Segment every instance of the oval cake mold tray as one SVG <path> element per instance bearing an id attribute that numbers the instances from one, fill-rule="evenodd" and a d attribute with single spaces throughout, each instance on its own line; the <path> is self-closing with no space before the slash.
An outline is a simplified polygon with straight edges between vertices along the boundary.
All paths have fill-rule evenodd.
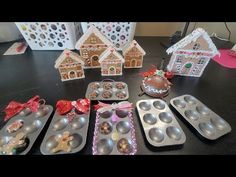
<path id="1" fill-rule="evenodd" d="M 28 153 L 32 147 L 40 133 L 44 127 L 50 116 L 53 111 L 53 107 L 50 105 L 41 105 L 38 110 L 37 112 L 33 112 L 28 108 L 23 109 L 20 113 L 10 119 L 2 129 L 1 128 L 0 135 L 0 149 L 7 145 L 8 143 L 9 148 L 7 148 L 9 153 L 14 144 L 11 148 L 9 144 L 13 144 L 13 140 L 19 142 L 20 139 L 16 138 L 21 134 L 22 135 L 24 134 L 25 139 L 24 143 L 26 143 L 22 148 L 21 146 L 20 150 L 13 154 L 20 155 L 24 155 Z M 19 126 L 18 122 L 22 122 L 19 124 L 22 126 Z M 0 153 L 4 155 L 3 151 Z M 6 154 L 9 155 L 11 154 Z"/>
<path id="2" fill-rule="evenodd" d="M 115 109 L 116 105 L 120 105 L 128 103 L 130 102 L 124 101 L 117 104 L 113 104 L 109 107 L 105 108 L 101 108 L 97 110 L 95 127 L 93 141 L 93 155 L 132 155 L 136 154 L 137 150 L 137 146 L 134 126 L 133 119 L 133 114 L 132 110 L 124 109 Z"/>
<path id="3" fill-rule="evenodd" d="M 68 154 L 79 152 L 81 150 L 82 150 L 86 143 L 87 139 L 87 135 L 89 123 L 90 111 L 90 107 L 88 112 L 83 114 L 79 114 L 75 110 L 75 117 L 70 122 L 66 115 L 61 115 L 56 111 L 50 124 L 42 143 L 40 147 L 40 150 L 42 154 L 47 155 Z"/>
<path id="4" fill-rule="evenodd" d="M 170 103 L 182 116 L 193 128 L 197 130 L 197 132 L 205 138 L 210 140 L 214 140 L 230 132 L 231 130 L 231 126 L 222 118 L 210 109 L 200 101 L 192 95 L 186 95 L 188 94 L 171 99 Z"/>
<path id="5" fill-rule="evenodd" d="M 126 100 L 129 98 L 128 86 L 126 83 L 122 82 L 116 82 L 112 80 L 109 80 L 105 82 L 105 79 L 104 81 L 98 82 L 99 81 L 93 82 L 91 82 L 88 86 L 86 93 L 86 98 L 90 99 L 91 100 L 107 100 L 107 101 L 111 100 L 115 101 L 115 100 L 119 101 Z"/>
<path id="6" fill-rule="evenodd" d="M 136 103 L 137 110 L 140 118 L 143 129 L 145 133 L 145 136 L 147 140 L 152 146 L 159 147 L 177 145 L 181 145 L 185 143 L 186 139 L 185 133 L 183 131 L 167 104 L 163 100 L 159 99 L 150 99 L 146 100 L 141 100 Z"/>

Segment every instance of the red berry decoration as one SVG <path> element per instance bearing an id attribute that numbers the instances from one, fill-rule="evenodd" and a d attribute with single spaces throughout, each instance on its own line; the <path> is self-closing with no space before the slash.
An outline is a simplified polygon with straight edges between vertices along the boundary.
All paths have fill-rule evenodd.
<path id="1" fill-rule="evenodd" d="M 166 72 L 165 72 L 164 76 L 168 79 L 169 79 L 173 78 L 174 74 L 172 72 L 168 71 Z"/>

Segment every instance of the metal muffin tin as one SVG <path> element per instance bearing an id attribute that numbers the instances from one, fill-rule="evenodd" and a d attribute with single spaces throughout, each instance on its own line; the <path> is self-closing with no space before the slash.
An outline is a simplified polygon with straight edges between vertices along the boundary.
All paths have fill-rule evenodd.
<path id="1" fill-rule="evenodd" d="M 118 100 L 116 101 L 127 100 L 129 97 L 128 86 L 126 83 L 122 82 L 116 82 L 112 80 L 103 80 L 105 81 L 97 82 L 91 82 L 88 86 L 86 93 L 86 98 L 90 99 L 91 100 Z M 102 96 L 105 91 L 108 95 L 110 94 L 111 96 L 106 98 Z M 117 88 L 117 84 L 120 84 L 124 86 L 121 88 Z M 122 98 L 120 98 L 116 95 L 121 94 L 125 96 Z M 103 87 L 107 84 L 111 86 L 112 87 L 105 88 Z"/>
<path id="2" fill-rule="evenodd" d="M 22 148 L 21 148 L 20 152 L 16 153 L 18 155 L 24 155 L 28 153 L 32 147 L 40 133 L 44 127 L 50 116 L 54 108 L 50 105 L 41 105 L 38 110 L 37 112 L 32 112 L 28 107 L 23 110 L 18 114 L 10 119 L 5 126 L 1 129 L 0 134 L 0 145 L 1 147 L 6 144 L 19 133 L 22 132 L 26 135 L 26 146 Z M 23 122 L 23 126 L 16 131 L 10 133 L 7 131 L 7 127 L 16 121 L 20 121 Z"/>
<path id="3" fill-rule="evenodd" d="M 85 146 L 87 138 L 87 134 L 88 130 L 90 113 L 90 109 L 89 108 L 89 112 L 84 114 L 77 114 L 76 112 L 76 115 L 70 123 L 66 116 L 67 115 L 59 115 L 57 111 L 55 111 L 55 113 L 49 127 L 41 145 L 40 148 L 41 153 L 45 155 L 67 154 L 75 153 L 80 151 Z M 72 140 L 68 142 L 71 149 L 70 152 L 61 151 L 57 152 L 52 152 L 52 148 L 53 150 L 58 144 L 57 138 L 62 137 L 62 136 L 64 132 L 68 132 L 73 136 Z"/>
<path id="4" fill-rule="evenodd" d="M 105 110 L 104 109 L 100 109 L 97 111 L 93 142 L 93 155 L 132 155 L 136 154 L 137 148 L 137 146 L 134 126 L 133 119 L 133 113 L 134 112 L 123 109 L 122 110 L 109 108 Z M 101 127 L 104 123 L 108 123 L 109 127 L 107 132 L 102 131 Z M 118 116 L 118 120 L 117 121 L 113 121 L 111 116 L 116 114 Z M 121 148 L 122 144 L 123 142 L 124 144 L 124 149 Z M 125 102 L 121 102 L 117 104 L 121 104 Z"/>
<path id="5" fill-rule="evenodd" d="M 197 99 L 194 97 L 190 95 L 183 95 L 178 97 L 171 99 L 170 103 L 183 117 L 186 121 L 190 123 L 191 126 L 197 130 L 200 134 L 201 135 L 207 139 L 212 140 L 214 140 L 230 132 L 231 130 L 231 126 L 223 119 L 218 115 L 211 110 L 205 105 Z"/>
<path id="6" fill-rule="evenodd" d="M 184 144 L 186 140 L 186 138 L 185 134 L 168 106 L 163 100 L 159 99 L 149 99 L 147 100 L 141 100 L 136 103 L 136 105 L 138 112 L 145 134 L 147 141 L 152 145 L 156 147 L 161 147 L 165 146 L 178 145 Z"/>

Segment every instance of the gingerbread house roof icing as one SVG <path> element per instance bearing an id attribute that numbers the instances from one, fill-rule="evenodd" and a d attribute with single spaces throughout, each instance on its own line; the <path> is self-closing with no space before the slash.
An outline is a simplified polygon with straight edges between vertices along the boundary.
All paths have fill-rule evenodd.
<path id="1" fill-rule="evenodd" d="M 115 48 L 111 47 L 108 48 L 103 52 L 99 58 L 99 63 L 101 63 L 103 61 L 111 54 L 115 55 L 118 59 L 120 59 L 123 64 L 125 61 L 122 55 L 115 50 Z"/>
<path id="2" fill-rule="evenodd" d="M 91 25 L 83 35 L 76 43 L 75 47 L 78 51 L 80 49 L 83 44 L 89 37 L 93 32 L 102 42 L 108 46 L 113 46 L 113 43 L 106 38 L 94 25 Z"/>
<path id="3" fill-rule="evenodd" d="M 193 31 L 193 32 L 188 35 L 172 46 L 167 49 L 166 52 L 169 54 L 174 52 L 184 47 L 190 43 L 192 42 L 196 42 L 196 41 L 201 35 L 204 38 L 207 43 L 208 43 L 209 47 L 211 50 L 210 52 L 214 55 L 218 55 L 220 54 L 217 49 L 216 47 L 209 36 L 205 30 L 201 28 L 197 28 L 197 29 Z"/>
<path id="4" fill-rule="evenodd" d="M 136 48 L 137 46 L 137 48 L 144 56 L 146 53 L 142 47 L 138 44 L 136 40 L 133 40 L 133 41 L 125 45 L 122 50 L 124 56 L 130 49 L 131 49 L 135 46 Z"/>
<path id="5" fill-rule="evenodd" d="M 70 57 L 74 60 L 77 61 L 83 65 L 84 65 L 84 63 L 80 56 L 78 54 L 67 49 L 65 49 L 55 62 L 55 66 L 53 67 L 58 68 L 63 61 L 69 56 Z"/>

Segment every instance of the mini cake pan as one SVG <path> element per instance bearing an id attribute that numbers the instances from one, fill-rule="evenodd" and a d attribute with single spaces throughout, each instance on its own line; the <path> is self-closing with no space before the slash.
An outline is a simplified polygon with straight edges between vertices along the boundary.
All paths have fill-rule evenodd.
<path id="1" fill-rule="evenodd" d="M 90 109 L 89 112 L 84 114 L 79 114 L 75 111 L 75 116 L 70 122 L 66 115 L 61 115 L 56 111 L 45 136 L 42 143 L 40 147 L 41 153 L 45 155 L 67 154 L 69 154 L 78 152 L 82 150 L 86 143 L 88 128 L 89 125 Z"/>
<path id="2" fill-rule="evenodd" d="M 199 134 L 205 138 L 210 140 L 214 140 L 230 132 L 231 132 L 231 127 L 225 120 L 210 109 L 196 98 L 194 96 L 188 95 L 183 95 L 178 97 L 171 99 L 170 103 L 194 129 L 196 129 Z"/>
<path id="3" fill-rule="evenodd" d="M 143 129 L 145 133 L 145 136 L 147 140 L 152 146 L 159 147 L 177 145 L 185 144 L 186 138 L 185 134 L 168 106 L 163 100 L 159 99 L 149 99 L 147 100 L 141 100 L 136 103 L 136 106 Z"/>
<path id="4" fill-rule="evenodd" d="M 103 82 L 91 82 L 88 86 L 86 93 L 86 98 L 90 99 L 91 100 L 119 100 L 117 101 L 126 100 L 129 98 L 128 86 L 126 83 L 122 82 L 107 82 L 101 81 Z"/>
<path id="5" fill-rule="evenodd" d="M 50 105 L 40 105 L 40 106 L 37 112 L 32 112 L 28 107 L 23 110 L 18 114 L 10 119 L 5 126 L 1 129 L 0 134 L 0 148 L 1 154 L 11 155 L 11 154 L 4 152 L 5 147 L 15 138 L 20 134 L 23 135 L 24 133 L 24 142 L 21 146 L 21 147 L 14 150 L 16 151 L 12 154 L 20 155 L 24 155 L 28 153 L 32 147 L 43 128 L 48 120 L 54 108 Z"/>
<path id="6" fill-rule="evenodd" d="M 93 142 L 93 155 L 133 155 L 136 153 L 137 149 L 137 145 L 135 136 L 135 132 L 133 120 L 133 112 L 129 110 L 123 109 L 115 109 L 110 108 L 106 109 L 98 109 L 96 115 L 96 119 L 94 135 Z M 117 104 L 121 104 L 126 102 L 121 102 Z"/>

